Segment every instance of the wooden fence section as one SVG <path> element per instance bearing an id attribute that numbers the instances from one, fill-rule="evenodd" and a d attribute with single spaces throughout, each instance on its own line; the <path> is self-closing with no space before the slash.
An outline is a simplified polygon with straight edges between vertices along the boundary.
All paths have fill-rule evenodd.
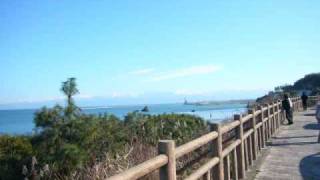
<path id="1" fill-rule="evenodd" d="M 246 171 L 258 157 L 262 149 L 266 146 L 266 142 L 279 130 L 281 122 L 284 120 L 284 115 L 281 109 L 281 102 L 277 101 L 260 107 L 259 105 L 257 109 L 249 109 L 247 115 L 234 114 L 234 121 L 224 125 L 218 124 L 210 124 L 211 132 L 176 148 L 174 140 L 163 140 L 159 141 L 158 148 L 159 155 L 132 168 L 124 172 L 109 178 L 111 180 L 132 180 L 141 178 L 159 169 L 159 176 L 161 180 L 176 180 L 176 160 L 181 157 L 205 145 L 210 145 L 210 152 L 211 158 L 199 168 L 190 174 L 186 179 L 193 180 L 202 178 L 207 180 L 216 179 L 218 180 L 243 179 Z M 298 111 L 302 109 L 302 102 L 299 97 L 291 98 L 293 105 L 293 110 Z M 309 101 L 316 101 L 317 96 L 309 97 Z"/>

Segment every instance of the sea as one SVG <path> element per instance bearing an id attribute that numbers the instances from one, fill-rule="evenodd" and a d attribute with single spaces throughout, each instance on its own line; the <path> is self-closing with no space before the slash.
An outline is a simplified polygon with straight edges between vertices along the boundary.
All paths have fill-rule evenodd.
<path id="1" fill-rule="evenodd" d="M 173 104 L 159 104 L 147 105 L 149 110 L 148 114 L 156 115 L 157 114 L 168 114 L 172 113 L 183 114 L 189 114 L 201 117 L 206 120 L 212 122 L 217 122 L 233 117 L 234 114 L 246 112 L 247 108 L 247 104 L 239 103 L 225 103 L 213 104 L 197 105 L 193 104 L 191 105 L 186 105 L 182 103 L 175 103 Z M 12 135 L 31 134 L 34 132 L 35 126 L 33 122 L 35 112 L 39 109 L 16 109 L 14 110 L 0 110 L 0 134 L 10 134 Z M 89 114 L 102 114 L 106 113 L 113 114 L 118 117 L 122 119 L 130 112 L 141 111 L 146 105 L 128 105 L 126 106 L 119 106 L 97 107 L 86 107 L 82 108 L 82 112 Z"/>

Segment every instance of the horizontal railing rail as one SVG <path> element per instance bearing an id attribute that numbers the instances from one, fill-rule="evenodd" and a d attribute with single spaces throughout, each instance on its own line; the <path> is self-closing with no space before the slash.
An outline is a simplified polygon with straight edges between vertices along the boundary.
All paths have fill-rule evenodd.
<path id="1" fill-rule="evenodd" d="M 151 159 L 109 178 L 111 180 L 127 180 L 138 179 L 158 170 L 160 179 L 176 180 L 176 160 L 181 157 L 198 149 L 206 145 L 210 145 L 210 159 L 184 179 L 191 180 L 197 179 L 204 177 L 209 180 L 214 179 L 224 180 L 225 179 L 240 179 L 245 177 L 245 172 L 253 163 L 253 161 L 257 159 L 263 148 L 266 148 L 266 143 L 279 129 L 282 121 L 284 121 L 284 114 L 279 100 L 272 103 L 259 106 L 255 109 L 249 109 L 247 115 L 238 114 L 234 115 L 234 120 L 224 125 L 218 124 L 210 124 L 210 132 L 183 145 L 176 148 L 173 140 L 160 140 L 158 146 L 158 151 L 159 155 Z M 298 111 L 302 110 L 302 102 L 300 97 L 291 98 L 293 105 L 293 110 Z M 308 100 L 316 102 L 320 97 L 317 96 L 310 96 Z M 222 138 L 230 133 L 232 137 Z"/>

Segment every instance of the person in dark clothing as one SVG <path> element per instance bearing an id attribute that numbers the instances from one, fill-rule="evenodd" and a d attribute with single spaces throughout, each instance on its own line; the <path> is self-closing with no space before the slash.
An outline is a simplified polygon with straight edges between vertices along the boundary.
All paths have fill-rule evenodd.
<path id="1" fill-rule="evenodd" d="M 292 104 L 290 101 L 291 101 L 288 95 L 286 94 L 285 93 L 284 98 L 282 101 L 282 108 L 285 112 L 286 116 L 287 121 L 288 119 L 288 123 L 289 125 L 293 124 L 293 119 Z"/>
<path id="2" fill-rule="evenodd" d="M 305 110 L 307 110 L 307 103 L 308 97 L 304 91 L 301 97 L 303 106 L 304 111 Z"/>

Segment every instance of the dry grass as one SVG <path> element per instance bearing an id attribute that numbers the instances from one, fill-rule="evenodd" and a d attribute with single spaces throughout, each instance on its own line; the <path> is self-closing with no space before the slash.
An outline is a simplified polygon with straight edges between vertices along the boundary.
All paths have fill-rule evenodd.
<path id="1" fill-rule="evenodd" d="M 68 179 L 81 180 L 95 180 L 106 179 L 111 176 L 122 172 L 157 155 L 157 147 L 145 144 L 139 141 L 135 141 L 130 145 L 128 145 L 124 152 L 120 152 L 120 153 L 114 156 L 108 155 L 110 154 L 105 154 L 105 158 L 103 161 L 94 163 L 94 165 L 90 166 L 80 169 L 74 173 L 70 176 L 66 177 L 58 174 L 52 175 L 50 179 L 55 179 L 64 180 Z M 208 160 L 209 153 L 208 155 L 209 146 L 204 146 L 191 153 L 185 155 L 177 160 L 177 167 L 178 179 L 183 179 L 187 176 L 193 171 L 198 168 Z M 159 175 L 158 170 L 140 179 L 143 180 L 150 180 L 159 179 Z"/>
<path id="2" fill-rule="evenodd" d="M 137 141 L 126 147 L 124 152 L 120 152 L 112 157 L 110 154 L 105 154 L 105 157 L 103 161 L 94 163 L 94 166 L 88 166 L 79 170 L 69 177 L 65 177 L 57 175 L 52 176 L 54 179 L 58 179 L 65 180 L 63 179 L 86 180 L 95 180 L 106 179 L 111 176 L 117 174 L 126 170 L 130 168 L 155 156 L 157 152 L 155 147 L 141 143 Z M 151 177 L 152 179 L 156 178 Z"/>

